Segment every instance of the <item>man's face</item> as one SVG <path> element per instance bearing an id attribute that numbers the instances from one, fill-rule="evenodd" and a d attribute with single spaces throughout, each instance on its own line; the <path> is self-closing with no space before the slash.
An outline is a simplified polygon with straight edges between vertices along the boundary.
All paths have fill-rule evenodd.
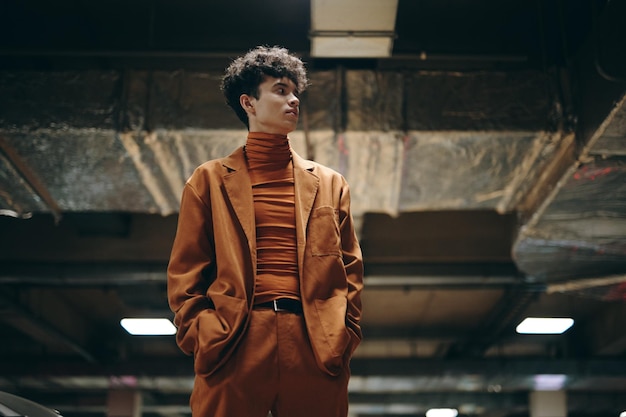
<path id="1" fill-rule="evenodd" d="M 296 94 L 296 84 L 287 77 L 277 78 L 266 76 L 258 89 L 258 98 L 244 94 L 240 99 L 241 104 L 248 114 L 250 131 L 255 132 L 259 132 L 281 134 L 287 134 L 295 129 L 297 125 L 299 110 L 299 100 Z"/>

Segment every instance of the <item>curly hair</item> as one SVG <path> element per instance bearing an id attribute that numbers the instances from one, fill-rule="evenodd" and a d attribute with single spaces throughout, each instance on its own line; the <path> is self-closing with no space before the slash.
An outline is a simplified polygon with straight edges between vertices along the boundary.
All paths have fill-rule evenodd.
<path id="1" fill-rule="evenodd" d="M 226 99 L 226 103 L 233 109 L 240 120 L 249 128 L 248 116 L 240 103 L 240 96 L 245 93 L 259 99 L 258 87 L 264 81 L 265 75 L 278 78 L 286 77 L 295 83 L 297 94 L 302 93 L 308 86 L 307 74 L 301 59 L 289 53 L 287 49 L 276 46 L 272 47 L 258 46 L 232 62 L 226 69 L 222 79 L 221 88 Z"/>

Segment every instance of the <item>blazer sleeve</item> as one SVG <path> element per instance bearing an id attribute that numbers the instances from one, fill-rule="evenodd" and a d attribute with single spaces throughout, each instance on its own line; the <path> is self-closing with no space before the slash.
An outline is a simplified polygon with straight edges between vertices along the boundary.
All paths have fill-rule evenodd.
<path id="1" fill-rule="evenodd" d="M 363 287 L 363 277 L 364 273 L 361 249 L 356 234 L 350 207 L 350 193 L 348 185 L 344 178 L 340 204 L 340 226 L 342 253 L 344 267 L 346 271 L 348 288 L 348 298 L 346 318 L 346 324 L 348 329 L 352 334 L 352 345 L 348 352 L 351 355 L 362 339 L 362 335 L 360 323 L 362 313 L 361 294 Z"/>
<path id="2" fill-rule="evenodd" d="M 183 190 L 176 234 L 173 245 L 167 271 L 168 279 L 168 285 L 167 289 L 169 306 L 174 313 L 174 323 L 177 328 L 176 341 L 181 350 L 189 355 L 194 354 L 198 338 L 198 316 L 212 306 L 207 295 L 207 290 L 214 276 L 215 258 L 213 235 L 212 215 L 210 205 L 205 202 L 193 186 L 188 181 Z"/>

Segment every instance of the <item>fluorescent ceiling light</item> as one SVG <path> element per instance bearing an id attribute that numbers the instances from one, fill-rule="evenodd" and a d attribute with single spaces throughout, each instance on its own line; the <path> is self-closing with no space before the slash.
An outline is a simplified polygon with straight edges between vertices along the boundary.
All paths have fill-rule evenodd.
<path id="1" fill-rule="evenodd" d="M 561 390 L 564 386 L 567 379 L 566 375 L 558 374 L 541 374 L 534 376 L 534 389 L 540 391 L 556 391 Z"/>
<path id="2" fill-rule="evenodd" d="M 620 413 L 620 417 L 626 417 L 626 411 L 624 411 Z"/>
<path id="3" fill-rule="evenodd" d="M 570 318 L 551 318 L 527 317 L 517 326 L 516 331 L 521 334 L 562 334 L 572 326 L 574 322 L 574 320 Z"/>
<path id="4" fill-rule="evenodd" d="M 125 318 L 120 321 L 121 326 L 129 333 L 132 335 L 172 335 L 176 333 L 176 329 L 170 320 L 163 318 Z"/>
<path id="5" fill-rule="evenodd" d="M 383 404 L 377 403 L 361 403 L 350 405 L 351 412 L 355 415 L 362 415 L 364 416 L 372 414 L 381 415 L 417 415 L 422 413 L 422 409 L 419 405 L 411 404 L 387 403 Z"/>
<path id="6" fill-rule="evenodd" d="M 446 408 L 434 408 L 426 411 L 426 417 L 455 417 L 458 415 L 458 411 L 456 409 Z"/>
<path id="7" fill-rule="evenodd" d="M 343 57 L 347 58 L 364 57 L 373 58 L 390 56 L 393 45 L 391 37 L 362 36 L 320 36 L 311 39 L 311 55 L 318 57 Z"/>

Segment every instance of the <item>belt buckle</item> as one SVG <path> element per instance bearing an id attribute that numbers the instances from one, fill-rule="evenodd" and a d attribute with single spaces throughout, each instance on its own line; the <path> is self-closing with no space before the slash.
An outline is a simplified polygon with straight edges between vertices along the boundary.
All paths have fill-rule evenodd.
<path id="1" fill-rule="evenodd" d="M 282 312 L 289 311 L 278 306 L 278 301 L 279 300 L 275 299 L 272 301 L 273 305 L 273 310 L 276 312 Z"/>

